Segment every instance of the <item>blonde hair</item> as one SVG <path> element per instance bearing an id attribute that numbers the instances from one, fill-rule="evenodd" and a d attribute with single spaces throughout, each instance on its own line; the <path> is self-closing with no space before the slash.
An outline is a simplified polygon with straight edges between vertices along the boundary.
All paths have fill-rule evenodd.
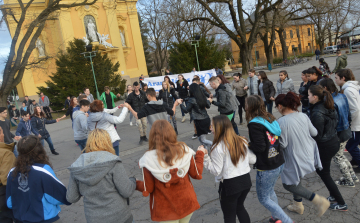
<path id="1" fill-rule="evenodd" d="M 170 94 L 170 82 L 169 84 L 168 80 L 167 80 L 162 83 L 165 83 L 167 86 L 167 90 Z M 165 89 L 164 88 L 164 90 L 165 90 Z"/>
<path id="2" fill-rule="evenodd" d="M 89 133 L 85 149 L 84 149 L 86 153 L 98 151 L 106 151 L 115 155 L 115 151 L 113 148 L 113 147 L 110 136 L 106 130 L 99 129 L 95 129 Z"/>

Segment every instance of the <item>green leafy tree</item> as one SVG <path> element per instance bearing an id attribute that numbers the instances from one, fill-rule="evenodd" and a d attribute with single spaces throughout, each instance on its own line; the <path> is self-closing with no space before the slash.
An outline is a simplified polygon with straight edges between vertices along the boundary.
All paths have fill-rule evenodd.
<path id="1" fill-rule="evenodd" d="M 88 87 L 96 99 L 96 90 L 90 60 L 84 57 L 82 53 L 85 51 L 85 43 L 81 40 L 75 39 L 69 43 L 69 47 L 67 47 L 66 52 L 60 51 L 57 57 L 56 62 L 57 71 L 50 76 L 51 80 L 46 81 L 47 87 L 38 87 L 39 92 L 42 92 L 49 97 L 52 109 L 57 110 L 63 107 L 64 102 L 67 96 L 78 96 L 80 92 L 83 92 L 83 88 Z M 99 52 L 92 58 L 97 84 L 100 94 L 101 94 L 105 86 L 109 86 L 113 92 L 122 94 L 124 92 L 126 83 L 117 72 L 120 66 L 119 62 L 113 64 L 106 54 L 103 55 Z"/>
<path id="2" fill-rule="evenodd" d="M 197 63 L 195 49 L 191 44 L 191 42 L 185 41 L 184 42 L 174 43 L 170 46 L 169 53 L 170 51 L 169 64 L 170 68 L 173 73 L 187 73 L 191 71 L 194 66 L 197 70 Z M 216 67 L 223 68 L 224 66 L 227 54 L 227 49 L 219 49 L 219 44 L 216 44 L 214 38 L 208 38 L 202 37 L 199 42 L 199 47 L 197 48 L 200 70 L 207 70 L 212 69 Z"/>

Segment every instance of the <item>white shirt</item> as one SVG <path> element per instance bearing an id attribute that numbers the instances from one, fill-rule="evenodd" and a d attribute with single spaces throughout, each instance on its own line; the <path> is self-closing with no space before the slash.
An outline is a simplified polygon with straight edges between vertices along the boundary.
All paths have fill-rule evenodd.
<path id="1" fill-rule="evenodd" d="M 251 169 L 249 164 L 249 160 L 252 159 L 250 150 L 245 145 L 247 152 L 245 158 L 240 158 L 240 159 L 236 166 L 232 163 L 229 151 L 225 146 L 223 142 L 221 142 L 213 149 L 210 155 L 206 154 L 204 158 L 204 167 L 210 171 L 215 177 L 215 182 L 219 182 L 225 179 L 229 179 L 237 177 L 249 173 Z"/>

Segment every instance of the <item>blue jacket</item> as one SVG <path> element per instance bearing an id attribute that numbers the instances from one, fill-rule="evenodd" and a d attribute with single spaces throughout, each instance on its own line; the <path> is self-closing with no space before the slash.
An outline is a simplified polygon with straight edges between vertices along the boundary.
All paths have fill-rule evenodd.
<path id="1" fill-rule="evenodd" d="M 13 210 L 14 218 L 19 221 L 25 223 L 48 223 L 53 222 L 59 219 L 58 214 L 61 210 L 59 206 L 64 204 L 69 205 L 71 204 L 66 200 L 66 188 L 58 179 L 50 166 L 43 164 L 35 164 L 31 166 L 31 170 L 26 175 L 19 173 L 14 177 L 13 175 L 14 167 L 9 173 L 7 181 L 6 194 L 7 207 Z"/>
<path id="2" fill-rule="evenodd" d="M 19 124 L 18 125 L 15 135 L 18 136 L 24 137 L 32 134 L 30 133 L 32 132 L 37 136 L 38 136 L 38 132 L 33 129 L 31 123 L 31 122 L 29 119 L 26 123 L 23 119 L 21 119 Z"/>
<path id="3" fill-rule="evenodd" d="M 351 115 L 349 106 L 347 98 L 344 94 L 338 93 L 336 96 L 336 93 L 332 93 L 333 98 L 335 105 L 335 109 L 337 110 L 338 116 L 338 121 L 336 129 L 338 133 L 339 132 L 346 130 L 350 127 Z"/>
<path id="4" fill-rule="evenodd" d="M 32 128 L 36 133 L 35 134 L 36 136 L 40 134 L 41 135 L 41 139 L 45 139 L 49 137 L 50 137 L 50 135 L 46 128 L 45 129 L 45 124 L 51 124 L 56 123 L 56 120 L 48 120 L 45 118 L 40 118 L 36 116 L 32 116 L 31 118 L 31 122 Z"/>

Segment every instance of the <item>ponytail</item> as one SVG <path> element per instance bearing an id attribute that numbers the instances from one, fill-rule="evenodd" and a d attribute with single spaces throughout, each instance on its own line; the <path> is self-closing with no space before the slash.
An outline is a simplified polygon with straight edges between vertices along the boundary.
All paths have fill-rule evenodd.
<path id="1" fill-rule="evenodd" d="M 313 95 L 318 96 L 319 101 L 324 101 L 324 104 L 325 108 L 334 110 L 334 101 L 332 96 L 329 91 L 326 91 L 322 86 L 318 85 L 312 85 L 309 89 L 309 90 Z"/>

